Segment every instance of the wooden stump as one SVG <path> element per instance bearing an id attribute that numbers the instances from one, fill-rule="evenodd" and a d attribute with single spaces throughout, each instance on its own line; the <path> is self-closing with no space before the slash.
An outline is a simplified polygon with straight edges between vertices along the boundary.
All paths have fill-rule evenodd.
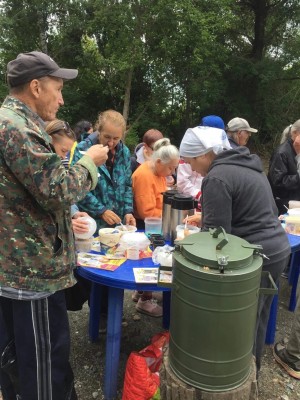
<path id="1" fill-rule="evenodd" d="M 160 385 L 161 399 L 164 400 L 258 400 L 258 391 L 256 377 L 256 368 L 254 358 L 252 363 L 250 374 L 246 382 L 237 388 L 228 391 L 220 392 L 209 392 L 193 387 L 179 379 L 171 370 L 169 363 L 168 349 L 166 349 L 160 369 Z"/>

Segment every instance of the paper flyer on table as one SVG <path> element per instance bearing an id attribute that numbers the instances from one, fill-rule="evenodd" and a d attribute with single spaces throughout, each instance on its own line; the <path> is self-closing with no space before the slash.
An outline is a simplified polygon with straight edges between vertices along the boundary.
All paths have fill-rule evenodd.
<path id="1" fill-rule="evenodd" d="M 106 255 L 94 254 L 79 252 L 77 255 L 77 262 L 79 266 L 83 267 L 96 268 L 100 269 L 113 271 L 115 270 L 122 264 L 126 261 L 126 258 L 122 257 L 123 258 Z"/>
<path id="2" fill-rule="evenodd" d="M 136 284 L 137 283 L 149 283 L 149 284 L 153 283 L 157 283 L 158 277 L 158 267 L 154 268 L 133 268 L 133 270 Z"/>

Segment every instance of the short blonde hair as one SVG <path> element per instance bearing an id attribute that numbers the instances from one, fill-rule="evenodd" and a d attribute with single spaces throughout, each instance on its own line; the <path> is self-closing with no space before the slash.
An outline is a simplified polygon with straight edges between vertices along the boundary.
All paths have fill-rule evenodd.
<path id="1" fill-rule="evenodd" d="M 110 109 L 99 113 L 98 118 L 95 124 L 96 129 L 100 134 L 106 122 L 110 122 L 115 125 L 122 128 L 123 134 L 125 133 L 126 127 L 126 123 L 124 117 L 118 112 L 114 110 Z"/>
<path id="2" fill-rule="evenodd" d="M 162 138 L 154 143 L 153 148 L 153 152 L 151 158 L 154 161 L 160 159 L 163 164 L 167 164 L 169 162 L 173 159 L 179 158 L 179 151 L 175 146 L 171 144 L 169 139 L 167 138 Z"/>

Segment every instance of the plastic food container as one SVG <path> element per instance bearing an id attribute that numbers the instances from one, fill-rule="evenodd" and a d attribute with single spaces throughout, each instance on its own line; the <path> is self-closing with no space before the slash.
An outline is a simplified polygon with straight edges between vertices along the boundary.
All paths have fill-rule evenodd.
<path id="1" fill-rule="evenodd" d="M 290 234 L 299 235 L 300 235 L 300 215 L 296 216 L 297 215 L 292 216 L 288 215 L 290 216 L 286 216 L 285 221 L 285 231 Z"/>
<path id="2" fill-rule="evenodd" d="M 92 218 L 88 216 L 86 217 L 81 217 L 77 219 L 79 220 L 88 222 L 88 232 L 80 233 L 74 233 L 75 238 L 78 239 L 88 239 L 92 237 L 96 231 L 97 227 L 96 221 Z"/>
<path id="3" fill-rule="evenodd" d="M 300 208 L 300 201 L 296 200 L 291 200 L 288 202 L 289 208 L 289 209 Z"/>
<path id="4" fill-rule="evenodd" d="M 76 239 L 75 242 L 75 247 L 78 252 L 90 252 L 92 248 L 93 240 L 94 238 L 92 237 L 88 239 Z"/>
<path id="5" fill-rule="evenodd" d="M 300 208 L 292 208 L 288 210 L 288 215 L 291 216 L 300 216 Z"/>
<path id="6" fill-rule="evenodd" d="M 150 244 L 150 241 L 144 233 L 140 232 L 134 232 L 132 233 L 127 233 L 122 235 L 120 241 L 119 245 L 117 249 L 117 252 L 127 257 L 128 259 L 135 260 L 142 258 L 143 252 L 147 250 Z"/>
<path id="7" fill-rule="evenodd" d="M 144 223 L 145 221 L 145 233 L 146 235 L 155 234 L 161 234 L 162 232 L 162 218 L 156 217 L 147 217 L 149 218 L 145 218 Z"/>
<path id="8" fill-rule="evenodd" d="M 122 235 L 126 233 L 132 233 L 137 231 L 137 227 L 132 225 L 125 225 L 126 230 L 125 231 L 124 226 L 119 225 L 115 227 L 117 228 L 116 229 L 120 231 Z"/>
<path id="9" fill-rule="evenodd" d="M 121 237 L 121 232 L 115 228 L 101 228 L 103 229 L 99 229 L 99 239 L 101 247 L 102 252 L 106 253 L 109 250 L 118 245 L 119 242 Z"/>
<path id="10" fill-rule="evenodd" d="M 178 240 L 180 240 L 189 235 L 195 233 L 197 233 L 201 230 L 197 227 L 192 225 L 187 225 L 185 229 L 185 224 L 180 224 L 182 225 L 177 225 L 176 230 L 177 237 L 175 238 Z M 186 229 L 186 231 L 184 230 Z"/>

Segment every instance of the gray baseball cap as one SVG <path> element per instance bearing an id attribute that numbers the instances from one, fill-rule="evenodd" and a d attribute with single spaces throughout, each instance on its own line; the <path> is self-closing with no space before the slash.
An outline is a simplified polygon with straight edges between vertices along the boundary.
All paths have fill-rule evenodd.
<path id="1" fill-rule="evenodd" d="M 50 76 L 60 78 L 66 80 L 70 80 L 76 78 L 78 74 L 78 70 L 74 69 L 70 69 L 60 68 L 54 60 L 48 55 L 44 53 L 36 51 L 25 53 L 20 53 L 17 58 L 9 62 L 7 66 L 7 80 L 10 87 L 16 87 L 31 81 L 31 80 L 40 78 L 46 76 Z"/>
<path id="2" fill-rule="evenodd" d="M 237 117 L 232 119 L 228 122 L 226 130 L 232 132 L 234 132 L 244 130 L 249 132 L 256 133 L 258 130 L 254 128 L 251 128 L 247 120 L 244 119 L 239 117 Z"/>

